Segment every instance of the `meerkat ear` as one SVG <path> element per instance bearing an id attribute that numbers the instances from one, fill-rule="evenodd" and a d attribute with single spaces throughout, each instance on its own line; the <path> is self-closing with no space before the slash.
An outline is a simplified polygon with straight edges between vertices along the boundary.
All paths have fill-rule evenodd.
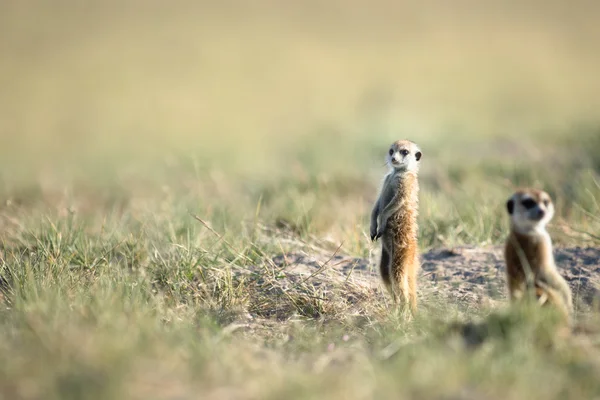
<path id="1" fill-rule="evenodd" d="M 506 205 L 508 212 L 511 216 L 514 210 L 514 201 L 512 198 L 507 201 Z"/>
<path id="2" fill-rule="evenodd" d="M 421 159 L 422 155 L 421 151 L 419 151 L 415 153 L 415 157 L 418 162 Z"/>

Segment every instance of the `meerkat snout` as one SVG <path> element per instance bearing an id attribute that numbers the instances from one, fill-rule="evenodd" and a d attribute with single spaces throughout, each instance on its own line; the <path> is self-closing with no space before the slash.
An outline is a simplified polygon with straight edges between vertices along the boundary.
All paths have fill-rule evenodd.
<path id="1" fill-rule="evenodd" d="M 545 213 L 546 212 L 542 209 L 538 209 L 537 215 L 535 219 L 540 220 L 544 217 Z"/>

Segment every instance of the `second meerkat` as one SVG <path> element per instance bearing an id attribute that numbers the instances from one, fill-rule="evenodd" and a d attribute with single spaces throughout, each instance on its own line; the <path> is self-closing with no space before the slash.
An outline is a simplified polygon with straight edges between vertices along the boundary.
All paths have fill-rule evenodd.
<path id="1" fill-rule="evenodd" d="M 507 202 L 506 206 L 510 219 L 510 233 L 506 241 L 504 254 L 506 263 L 507 281 L 511 300 L 515 301 L 522 298 L 527 289 L 535 290 L 535 296 L 540 304 L 548 303 L 556 306 L 569 320 L 573 312 L 572 293 L 567 281 L 558 273 L 553 254 L 552 243 L 550 236 L 545 227 L 554 216 L 554 207 L 550 196 L 544 191 L 529 188 L 525 188 L 516 191 Z"/>
<path id="2" fill-rule="evenodd" d="M 417 218 L 418 214 L 419 191 L 418 176 L 419 164 L 422 154 L 418 145 L 408 140 L 400 140 L 393 143 L 389 148 L 386 160 L 390 168 L 389 173 L 385 176 L 379 196 L 372 210 L 370 224 L 370 231 L 371 241 L 381 238 L 382 246 L 380 265 L 380 270 L 383 282 L 395 301 L 399 300 L 408 305 L 413 313 L 417 311 L 417 274 L 419 267 L 419 259 L 417 238 L 418 232 Z"/>

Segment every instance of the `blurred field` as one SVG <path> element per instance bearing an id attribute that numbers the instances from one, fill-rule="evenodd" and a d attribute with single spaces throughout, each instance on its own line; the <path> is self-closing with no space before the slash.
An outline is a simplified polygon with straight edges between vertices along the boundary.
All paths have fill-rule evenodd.
<path id="1" fill-rule="evenodd" d="M 282 252 L 311 246 L 367 258 L 375 248 L 367 239 L 369 211 L 385 169 L 382 161 L 390 141 L 411 138 L 423 147 L 420 235 L 422 250 L 444 246 L 501 244 L 507 230 L 503 204 L 516 185 L 533 185 L 549 190 L 559 208 L 550 232 L 558 246 L 598 246 L 600 227 L 600 27 L 600 2 L 581 0 L 570 2 L 479 2 L 305 1 L 210 2 L 194 1 L 5 1 L 0 3 L 0 281 L 3 295 L 0 341 L 0 398 L 373 398 L 486 398 L 497 399 L 599 397 L 596 347 L 579 350 L 571 342 L 550 353 L 532 337 L 532 331 L 553 322 L 517 313 L 513 329 L 479 353 L 449 350 L 437 337 L 443 322 L 475 317 L 469 309 L 439 303 L 410 327 L 388 316 L 387 305 L 368 301 L 352 316 L 335 307 L 315 318 L 297 314 L 262 320 L 250 331 L 236 328 L 253 309 L 270 305 L 269 291 L 253 291 L 253 278 L 240 278 L 239 273 Z M 395 340 L 412 344 L 391 366 L 375 355 Z M 351 338 L 335 356 L 326 350 L 344 334 Z M 477 311 L 479 317 L 493 316 L 497 310 Z"/>

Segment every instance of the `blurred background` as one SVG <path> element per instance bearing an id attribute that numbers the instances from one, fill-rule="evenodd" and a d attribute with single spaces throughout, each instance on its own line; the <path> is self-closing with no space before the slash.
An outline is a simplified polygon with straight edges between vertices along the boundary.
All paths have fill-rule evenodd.
<path id="1" fill-rule="evenodd" d="M 202 1 L 27 1 L 5 0 L 0 4 L 0 163 L 5 191 L 26 182 L 72 179 L 88 182 L 153 179 L 175 183 L 179 178 L 164 172 L 176 164 L 196 178 L 237 184 L 242 177 L 295 179 L 313 175 L 340 182 L 345 175 L 357 176 L 368 185 L 360 193 L 368 204 L 383 172 L 383 157 L 391 140 L 409 137 L 424 147 L 424 178 L 431 191 L 459 185 L 461 173 L 451 170 L 459 165 L 493 175 L 494 163 L 487 170 L 477 163 L 482 159 L 526 167 L 531 159 L 552 165 L 563 159 L 567 147 L 572 160 L 592 159 L 587 165 L 599 170 L 596 141 L 600 100 L 600 3 L 592 0 L 562 1 L 370 1 L 341 0 L 292 2 L 275 0 L 206 2 Z M 497 179 L 512 178 L 499 171 Z"/>
<path id="2" fill-rule="evenodd" d="M 417 140 L 422 136 L 460 131 L 476 134 L 523 134 L 533 129 L 561 128 L 596 118 L 600 102 L 600 23 L 600 4 L 594 1 L 525 1 L 487 2 L 462 0 L 457 2 L 349 1 L 227 1 L 219 2 L 187 1 L 28 1 L 5 0 L 0 7 L 0 129 L 4 152 L 45 159 L 76 153 L 94 153 L 107 147 L 118 147 L 135 153 L 165 151 L 164 146 L 198 146 L 227 154 L 230 147 L 252 145 L 252 154 L 239 154 L 246 162 L 255 159 L 255 152 L 332 125 L 343 132 L 374 123 L 372 134 L 407 135 Z"/>

